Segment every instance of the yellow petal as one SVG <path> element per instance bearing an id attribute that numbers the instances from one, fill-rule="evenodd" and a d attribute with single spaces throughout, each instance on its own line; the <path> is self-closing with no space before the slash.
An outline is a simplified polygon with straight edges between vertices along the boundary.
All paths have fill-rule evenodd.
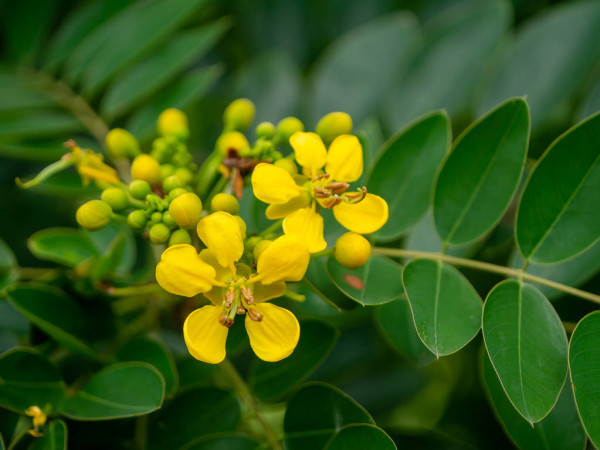
<path id="1" fill-rule="evenodd" d="M 202 260 L 213 267 L 215 270 L 216 275 L 215 276 L 216 280 L 222 282 L 226 282 L 230 280 L 232 276 L 232 274 L 229 268 L 221 266 L 218 261 L 216 257 L 211 253 L 209 249 L 204 249 L 200 251 L 199 255 Z"/>
<path id="2" fill-rule="evenodd" d="M 310 253 L 318 252 L 326 248 L 327 244 L 323 237 L 323 218 L 311 207 L 307 207 L 296 211 L 285 218 L 282 225 L 286 235 L 299 235 L 308 247 Z"/>
<path id="3" fill-rule="evenodd" d="M 266 217 L 271 220 L 279 219 L 287 216 L 297 210 L 309 206 L 310 200 L 309 196 L 305 195 L 300 195 L 296 197 L 289 200 L 288 202 L 280 204 L 271 204 L 267 207 L 266 212 Z"/>
<path id="4" fill-rule="evenodd" d="M 273 362 L 281 360 L 289 356 L 295 348 L 298 342 L 300 333 L 300 329 L 298 321 L 290 311 L 275 305 L 268 303 L 262 303 L 251 306 L 262 315 L 262 321 L 258 322 L 253 320 L 246 313 L 245 325 L 249 336 L 250 344 L 253 350 L 258 357 L 265 361 Z"/>
<path id="5" fill-rule="evenodd" d="M 215 257 L 220 265 L 228 268 L 235 273 L 234 263 L 242 256 L 244 248 L 240 226 L 237 220 L 230 214 L 222 211 L 218 211 L 205 217 L 198 222 L 197 229 L 198 235 L 210 251 Z"/>
<path id="6" fill-rule="evenodd" d="M 226 340 L 228 333 L 228 328 L 219 323 L 219 318 L 222 313 L 221 306 L 208 305 L 194 311 L 187 317 L 183 327 L 183 333 L 185 342 L 189 352 L 195 358 L 201 361 L 213 364 L 218 364 L 224 360 L 226 353 Z"/>
<path id="7" fill-rule="evenodd" d="M 306 245 L 301 237 L 291 234 L 287 234 L 274 240 L 259 256 L 257 263 L 257 275 L 256 279 L 261 281 L 264 284 L 269 284 L 281 281 L 298 281 L 302 279 L 307 269 L 310 258 L 310 254 Z"/>
<path id="8" fill-rule="evenodd" d="M 385 200 L 377 195 L 367 194 L 365 198 L 360 202 L 355 204 L 350 204 L 343 202 L 333 208 L 333 212 L 335 217 L 339 223 L 349 230 L 362 234 L 367 234 L 375 232 L 383 226 L 388 220 L 388 206 Z"/>
<path id="9" fill-rule="evenodd" d="M 261 163 L 255 167 L 252 174 L 251 181 L 255 197 L 263 202 L 271 204 L 283 204 L 287 202 L 291 199 L 298 196 L 303 189 L 302 187 L 297 185 L 291 175 L 285 170 L 280 167 L 271 164 Z"/>
<path id="10" fill-rule="evenodd" d="M 280 297 L 284 295 L 286 290 L 286 286 L 285 282 L 277 282 L 270 284 L 264 284 L 259 281 L 254 284 L 253 291 L 254 297 L 256 302 L 262 302 L 267 301 L 274 298 Z"/>
<path id="11" fill-rule="evenodd" d="M 316 133 L 310 132 L 295 132 L 290 139 L 290 143 L 295 152 L 297 162 L 305 168 L 309 169 L 311 176 L 314 176 L 315 172 L 326 164 L 327 151 L 321 138 Z"/>
<path id="12" fill-rule="evenodd" d="M 202 292 L 207 292 L 214 286 L 216 273 L 213 267 L 202 260 L 193 246 L 186 244 L 181 244 L 168 247 L 161 256 L 161 260 L 156 268 L 156 278 L 159 285 L 164 289 L 174 294 L 190 297 Z"/>
<path id="13" fill-rule="evenodd" d="M 336 138 L 330 146 L 327 156 L 327 162 L 325 170 L 331 177 L 332 180 L 351 182 L 358 180 L 363 172 L 363 150 L 358 138 L 352 135 L 341 135 Z"/>

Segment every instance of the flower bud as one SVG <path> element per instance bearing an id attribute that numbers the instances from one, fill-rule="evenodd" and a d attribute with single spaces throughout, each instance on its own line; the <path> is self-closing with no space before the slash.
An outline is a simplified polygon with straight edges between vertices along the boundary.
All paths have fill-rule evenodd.
<path id="1" fill-rule="evenodd" d="M 130 227 L 134 229 L 142 229 L 146 224 L 148 219 L 146 213 L 142 210 L 134 210 L 129 214 L 127 218 L 127 222 Z"/>
<path id="2" fill-rule="evenodd" d="M 151 214 L 150 219 L 152 223 L 159 223 L 163 221 L 163 214 L 160 212 L 156 211 Z"/>
<path id="3" fill-rule="evenodd" d="M 110 157 L 114 159 L 124 159 L 130 157 L 134 157 L 140 154 L 139 144 L 136 138 L 128 131 L 120 128 L 116 128 L 109 131 L 105 139 L 105 143 L 107 151 Z"/>
<path id="4" fill-rule="evenodd" d="M 181 227 L 185 229 L 190 229 L 194 228 L 202 216 L 202 203 L 200 199 L 196 194 L 190 193 L 186 193 L 177 197 L 170 203 L 169 212 L 172 219 Z"/>
<path id="5" fill-rule="evenodd" d="M 334 251 L 334 257 L 341 265 L 349 269 L 355 269 L 365 264 L 369 259 L 371 251 L 371 246 L 368 240 L 358 233 L 352 232 L 347 232 L 338 238 L 335 244 Z"/>
<path id="6" fill-rule="evenodd" d="M 160 181 L 161 168 L 157 160 L 149 155 L 143 154 L 138 156 L 133 160 L 131 168 L 131 175 L 134 180 L 142 180 L 147 182 L 148 184 L 153 185 Z"/>
<path id="7" fill-rule="evenodd" d="M 157 223 L 152 226 L 149 231 L 149 235 L 150 241 L 154 244 L 162 244 L 166 243 L 169 239 L 171 233 L 169 229 L 165 224 L 161 223 Z"/>
<path id="8" fill-rule="evenodd" d="M 145 181 L 141 180 L 134 180 L 129 184 L 128 188 L 131 195 L 136 199 L 140 200 L 144 200 L 147 195 L 151 193 L 151 189 L 149 184 Z"/>
<path id="9" fill-rule="evenodd" d="M 240 153 L 245 150 L 250 148 L 250 145 L 247 139 L 241 132 L 237 131 L 232 131 L 222 134 L 217 140 L 216 145 L 218 149 L 222 155 L 226 155 L 230 149 L 233 149 Z"/>
<path id="10" fill-rule="evenodd" d="M 316 132 L 322 139 L 327 146 L 337 137 L 344 134 L 349 134 L 352 129 L 352 120 L 350 116 L 343 112 L 332 112 L 321 118 L 316 127 Z"/>
<path id="11" fill-rule="evenodd" d="M 175 166 L 180 167 L 185 167 L 189 165 L 192 161 L 192 156 L 189 152 L 185 151 L 181 151 L 176 153 L 172 156 L 171 161 Z"/>
<path id="12" fill-rule="evenodd" d="M 181 244 L 191 244 L 192 240 L 190 235 L 188 231 L 183 229 L 178 229 L 172 233 L 170 238 L 169 241 L 169 246 L 171 246 Z"/>
<path id="13" fill-rule="evenodd" d="M 183 140 L 187 139 L 189 136 L 189 131 L 188 120 L 185 114 L 179 110 L 174 108 L 170 108 L 163 111 L 158 118 L 157 126 L 159 134 L 163 136 L 171 135 Z"/>
<path id="14" fill-rule="evenodd" d="M 304 131 L 304 124 L 298 119 L 294 117 L 288 117 L 283 119 L 278 123 L 277 128 L 277 139 L 279 142 L 288 143 L 290 138 L 294 133 Z"/>
<path id="15" fill-rule="evenodd" d="M 233 216 L 237 221 L 241 231 L 242 239 L 244 239 L 246 238 L 246 234 L 247 228 L 245 221 L 239 216 L 235 215 L 237 216 Z"/>
<path id="16" fill-rule="evenodd" d="M 174 171 L 173 175 L 179 178 L 184 186 L 187 185 L 191 184 L 192 181 L 194 176 L 191 170 L 187 168 L 183 167 L 179 167 Z"/>
<path id="17" fill-rule="evenodd" d="M 267 140 L 271 140 L 275 135 L 276 130 L 274 124 L 270 122 L 261 122 L 256 128 L 256 132 L 257 138 L 262 138 Z"/>
<path id="18" fill-rule="evenodd" d="M 249 251 L 253 251 L 256 245 L 261 241 L 262 241 L 262 237 L 258 236 L 253 236 L 248 239 L 245 244 L 245 249 Z"/>
<path id="19" fill-rule="evenodd" d="M 225 129 L 242 131 L 248 128 L 254 119 L 255 113 L 255 105 L 248 99 L 241 98 L 231 102 L 225 110 L 224 115 Z"/>
<path id="20" fill-rule="evenodd" d="M 168 195 L 168 199 L 172 201 L 173 200 L 178 197 L 188 192 L 185 188 L 174 188 Z"/>
<path id="21" fill-rule="evenodd" d="M 232 195 L 223 193 L 218 193 L 212 198 L 211 203 L 211 210 L 214 212 L 219 211 L 223 211 L 228 213 L 232 215 L 237 215 L 239 212 L 239 203 L 237 199 Z"/>
<path id="22" fill-rule="evenodd" d="M 163 180 L 163 186 L 164 190 L 168 193 L 177 188 L 182 188 L 183 184 L 178 176 L 172 175 Z"/>
<path id="23" fill-rule="evenodd" d="M 169 227 L 171 229 L 177 227 L 177 223 L 173 220 L 169 212 L 167 211 L 166 210 L 163 214 L 162 219 L 163 223 Z"/>
<path id="24" fill-rule="evenodd" d="M 273 164 L 283 169 L 287 172 L 293 177 L 294 176 L 298 173 L 298 168 L 295 162 L 292 160 L 288 158 L 283 158 L 276 160 Z"/>
<path id="25" fill-rule="evenodd" d="M 126 193 L 122 189 L 114 187 L 112 187 L 104 190 L 101 195 L 101 199 L 109 205 L 112 209 L 117 211 L 125 209 L 129 206 L 129 201 Z"/>
<path id="26" fill-rule="evenodd" d="M 254 248 L 253 253 L 255 260 L 259 260 L 258 259 L 260 255 L 272 242 L 271 240 L 265 240 L 262 240 L 256 244 Z"/>
<path id="27" fill-rule="evenodd" d="M 161 175 L 160 175 L 163 180 L 172 175 L 174 175 L 176 169 L 174 168 L 176 167 L 171 164 L 161 164 Z"/>
<path id="28" fill-rule="evenodd" d="M 112 210 L 108 203 L 101 200 L 91 200 L 79 207 L 76 213 L 76 219 L 79 225 L 88 230 L 95 231 L 102 229 L 110 222 L 112 214 Z"/>

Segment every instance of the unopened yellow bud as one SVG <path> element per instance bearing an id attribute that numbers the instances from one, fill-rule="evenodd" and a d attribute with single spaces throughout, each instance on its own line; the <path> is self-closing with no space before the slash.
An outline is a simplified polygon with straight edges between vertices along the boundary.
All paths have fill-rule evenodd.
<path id="1" fill-rule="evenodd" d="M 223 134 L 219 137 L 216 144 L 221 154 L 226 155 L 230 149 L 236 150 L 239 154 L 244 150 L 249 149 L 250 145 L 247 139 L 241 132 L 237 131 L 231 131 Z"/>
<path id="2" fill-rule="evenodd" d="M 232 195 L 223 193 L 218 193 L 212 198 L 211 203 L 211 210 L 214 212 L 219 211 L 223 211 L 236 216 L 239 212 L 239 203 L 237 199 Z"/>
<path id="3" fill-rule="evenodd" d="M 158 132 L 163 136 L 175 136 L 180 139 L 185 141 L 189 136 L 189 129 L 187 116 L 179 110 L 174 108 L 170 108 L 163 111 L 158 118 L 157 124 Z"/>
<path id="4" fill-rule="evenodd" d="M 140 154 L 139 144 L 137 140 L 129 131 L 120 128 L 116 128 L 109 131 L 105 139 L 105 143 L 107 151 L 111 158 L 116 159 L 132 158 Z"/>
<path id="5" fill-rule="evenodd" d="M 293 177 L 294 176 L 298 173 L 298 168 L 295 162 L 292 160 L 288 158 L 281 158 L 274 162 L 273 164 L 283 169 L 287 172 Z"/>
<path id="6" fill-rule="evenodd" d="M 171 201 L 169 208 L 169 212 L 172 219 L 181 227 L 185 229 L 190 229 L 194 228 L 202 216 L 202 203 L 200 199 L 196 194 L 190 193 L 185 193 L 180 195 Z"/>
<path id="7" fill-rule="evenodd" d="M 262 138 L 264 139 L 271 140 L 275 135 L 276 129 L 273 123 L 269 122 L 261 122 L 256 128 L 256 134 L 258 138 Z"/>
<path id="8" fill-rule="evenodd" d="M 294 117 L 288 117 L 283 119 L 278 123 L 277 128 L 277 141 L 280 142 L 288 143 L 291 136 L 295 133 L 304 131 L 305 128 L 303 123 L 298 119 Z"/>
<path id="9" fill-rule="evenodd" d="M 101 195 L 101 199 L 109 205 L 112 209 L 117 211 L 125 209 L 129 206 L 129 201 L 126 193 L 121 188 L 112 187 L 104 190 Z"/>
<path id="10" fill-rule="evenodd" d="M 79 207 L 76 213 L 76 219 L 79 225 L 88 230 L 93 231 L 99 230 L 105 227 L 110 222 L 112 214 L 112 210 L 108 203 L 101 200 L 91 200 Z"/>
<path id="11" fill-rule="evenodd" d="M 224 113 L 224 120 L 226 129 L 232 130 L 243 131 L 248 128 L 254 119 L 255 113 L 255 106 L 253 102 L 248 99 L 243 98 L 235 100 L 229 104 Z"/>
<path id="12" fill-rule="evenodd" d="M 241 233 L 242 239 L 244 239 L 246 238 L 246 234 L 247 228 L 245 221 L 239 216 L 232 216 L 235 218 L 239 225 Z"/>
<path id="13" fill-rule="evenodd" d="M 131 175 L 134 180 L 141 180 L 145 181 L 151 185 L 157 184 L 160 180 L 161 170 L 160 164 L 152 156 L 145 154 L 143 154 L 136 157 L 132 163 L 131 170 Z"/>
<path id="14" fill-rule="evenodd" d="M 256 244 L 254 248 L 253 253 L 255 260 L 259 260 L 258 259 L 260 255 L 272 242 L 271 240 L 262 240 Z"/>
<path id="15" fill-rule="evenodd" d="M 318 123 L 316 127 L 316 132 L 322 139 L 327 146 L 337 137 L 344 134 L 349 134 L 352 130 L 352 126 L 353 126 L 351 117 L 347 113 L 341 112 L 333 112 L 324 116 Z"/>
<path id="16" fill-rule="evenodd" d="M 352 232 L 347 232 L 338 238 L 335 244 L 334 251 L 334 257 L 341 265 L 349 269 L 355 269 L 365 264 L 369 259 L 371 251 L 371 246 L 368 240 L 358 233 Z"/>

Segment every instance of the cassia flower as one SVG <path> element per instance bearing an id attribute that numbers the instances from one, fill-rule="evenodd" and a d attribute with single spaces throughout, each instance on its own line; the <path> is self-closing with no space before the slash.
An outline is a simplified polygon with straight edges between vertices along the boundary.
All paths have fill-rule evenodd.
<path id="1" fill-rule="evenodd" d="M 283 229 L 286 235 L 293 234 L 301 236 L 308 246 L 311 253 L 317 252 L 326 248 L 327 244 L 323 236 L 323 219 L 319 213 L 322 208 L 332 209 L 335 217 L 340 224 L 351 231 L 362 234 L 368 234 L 376 231 L 384 225 L 388 218 L 388 206 L 384 199 L 376 195 L 368 193 L 365 187 L 349 193 L 350 183 L 358 180 L 363 172 L 363 160 L 362 147 L 357 137 L 352 135 L 342 135 L 335 138 L 327 151 L 321 138 L 314 132 L 296 132 L 289 140 L 295 152 L 296 160 L 303 168 L 303 174 L 295 177 L 282 168 L 271 164 L 261 163 L 254 170 L 252 177 L 253 190 L 256 197 L 269 205 L 266 211 L 267 216 L 270 220 L 283 218 Z"/>
<path id="2" fill-rule="evenodd" d="M 188 350 L 196 359 L 213 364 L 221 363 L 226 355 L 225 345 L 228 332 L 237 315 L 245 314 L 245 326 L 249 336 L 251 346 L 258 357 L 266 361 L 279 361 L 292 353 L 298 342 L 300 330 L 298 321 L 290 311 L 265 301 L 284 295 L 286 288 L 285 281 L 300 281 L 307 270 L 310 257 L 307 247 L 298 236 L 285 235 L 273 241 L 258 257 L 255 274 L 249 266 L 240 262 L 245 249 L 239 221 L 228 213 L 220 211 L 209 215 L 199 221 L 197 228 L 198 235 L 207 248 L 198 253 L 193 246 L 185 244 L 175 245 L 165 250 L 156 269 L 156 279 L 164 289 L 174 294 L 190 297 L 203 293 L 213 303 L 196 310 L 189 315 L 184 324 L 183 334 Z"/>
<path id="3" fill-rule="evenodd" d="M 82 178 L 84 186 L 88 186 L 91 180 L 112 184 L 118 184 L 120 180 L 115 169 L 104 163 L 101 154 L 97 154 L 89 149 L 82 149 L 76 145 L 73 141 L 69 141 L 65 144 L 71 148 L 71 152 L 68 156 L 74 159 L 77 170 Z"/>

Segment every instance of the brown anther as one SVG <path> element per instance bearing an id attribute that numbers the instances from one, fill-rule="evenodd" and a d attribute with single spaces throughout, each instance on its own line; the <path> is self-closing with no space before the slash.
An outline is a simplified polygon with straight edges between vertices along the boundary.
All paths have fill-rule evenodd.
<path id="1" fill-rule="evenodd" d="M 367 189 L 366 187 L 362 187 L 360 192 L 359 192 L 355 194 L 346 194 L 345 199 L 350 203 L 357 203 L 361 201 L 365 198 L 367 193 Z"/>
<path id="2" fill-rule="evenodd" d="M 72 139 L 70 139 L 63 143 L 63 147 L 67 148 L 72 149 L 76 147 L 77 147 L 77 143 Z"/>
<path id="3" fill-rule="evenodd" d="M 234 321 L 223 314 L 221 314 L 221 315 L 219 318 L 219 323 L 224 326 L 228 328 L 229 328 L 233 325 Z"/>
<path id="4" fill-rule="evenodd" d="M 248 311 L 248 315 L 250 319 L 257 322 L 261 322 L 263 319 L 263 315 L 254 309 L 249 309 Z"/>
<path id="5" fill-rule="evenodd" d="M 250 305 L 254 303 L 254 298 L 252 290 L 249 287 L 245 286 L 240 289 L 240 290 L 247 304 Z"/>
<path id="6" fill-rule="evenodd" d="M 336 194 L 340 194 L 347 191 L 350 187 L 350 184 L 349 184 L 345 182 L 329 182 L 325 187 L 328 189 L 330 189 L 332 193 Z"/>
<path id="7" fill-rule="evenodd" d="M 314 196 L 317 198 L 328 198 L 331 194 L 332 196 L 332 192 L 323 188 L 319 186 L 315 186 L 313 190 L 314 192 Z"/>
<path id="8" fill-rule="evenodd" d="M 341 203 L 342 199 L 342 198 L 335 194 L 323 202 L 323 206 L 326 208 L 331 209 L 335 206 Z"/>
<path id="9" fill-rule="evenodd" d="M 239 315 L 243 315 L 247 312 L 246 311 L 242 306 L 238 306 L 237 309 L 236 313 Z"/>
<path id="10" fill-rule="evenodd" d="M 330 175 L 325 173 L 314 177 L 312 181 L 314 182 L 318 181 L 322 179 L 326 179 L 329 178 Z"/>
<path id="11" fill-rule="evenodd" d="M 227 309 L 231 308 L 232 305 L 235 298 L 235 295 L 233 290 L 229 289 L 226 293 L 224 299 L 224 304 Z"/>

